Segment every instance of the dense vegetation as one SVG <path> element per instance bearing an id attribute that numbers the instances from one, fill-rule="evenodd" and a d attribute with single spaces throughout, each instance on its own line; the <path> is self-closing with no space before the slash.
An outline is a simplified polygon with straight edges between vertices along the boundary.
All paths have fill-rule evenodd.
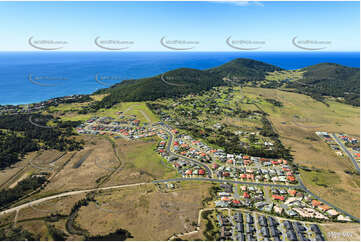
<path id="1" fill-rule="evenodd" d="M 17 200 L 22 197 L 28 193 L 37 189 L 38 188 L 48 180 L 43 176 L 31 176 L 19 182 L 14 188 L 1 190 L 0 193 L 0 202 L 1 206 L 5 206 Z"/>
<path id="2" fill-rule="evenodd" d="M 203 90 L 208 90 L 215 86 L 219 86 L 225 84 L 220 77 L 216 75 L 213 75 L 207 72 L 194 69 L 182 68 L 183 69 L 178 69 L 164 73 L 163 80 L 161 75 L 149 78 L 134 80 L 126 80 L 108 89 L 101 90 L 97 93 L 111 93 L 95 105 L 95 108 L 107 108 L 121 101 L 143 101 L 154 100 L 160 98 L 178 97 L 193 93 L 197 93 Z"/>
<path id="3" fill-rule="evenodd" d="M 51 236 L 52 237 L 54 241 L 65 241 L 67 239 L 68 235 L 61 230 L 57 228 L 53 225 L 51 224 L 47 224 L 48 231 Z"/>
<path id="4" fill-rule="evenodd" d="M 281 68 L 276 66 L 255 60 L 242 58 L 238 58 L 222 65 L 218 67 L 212 68 L 206 71 L 210 72 L 209 73 L 218 75 L 224 77 L 233 81 L 237 81 L 241 82 L 246 81 L 259 81 L 264 80 L 265 76 L 267 72 L 279 71 L 282 70 Z"/>
<path id="5" fill-rule="evenodd" d="M 26 153 L 43 149 L 56 149 L 62 151 L 69 150 L 69 151 L 82 149 L 82 143 L 77 141 L 73 138 L 68 137 L 74 135 L 73 131 L 73 127 L 79 124 L 78 122 L 62 122 L 57 120 L 53 120 L 53 124 L 47 127 L 47 123 L 53 118 L 49 115 L 33 114 L 20 114 L 18 115 L 10 115 L 0 116 L 0 129 L 3 129 L 7 131 L 0 131 L 0 169 L 3 169 L 19 161 Z"/>
<path id="6" fill-rule="evenodd" d="M 210 88 L 222 85 L 227 85 L 229 80 L 243 84 L 247 82 L 255 84 L 260 81 L 265 80 L 266 73 L 283 70 L 279 67 L 255 60 L 239 58 L 217 67 L 205 70 L 199 70 L 187 68 L 176 69 L 153 77 L 134 80 L 126 80 L 109 88 L 97 91 L 96 94 L 110 94 L 102 100 L 84 108 L 80 113 L 86 113 L 103 108 L 108 108 L 119 102 L 126 101 L 148 101 L 163 98 L 178 97 L 209 90 Z M 311 96 L 319 101 L 323 101 L 324 96 L 343 97 L 346 103 L 354 105 L 358 105 L 359 99 L 359 68 L 351 68 L 335 64 L 326 63 L 308 67 L 300 70 L 305 71 L 303 79 L 298 82 L 287 82 L 287 87 L 291 88 L 298 92 Z M 286 82 L 268 82 L 262 87 L 274 88 L 278 88 L 280 84 Z M 272 104 L 278 105 L 277 102 Z"/>
<path id="7" fill-rule="evenodd" d="M 274 99 L 265 99 L 266 101 L 274 105 L 274 106 L 281 107 L 283 106 L 282 102 L 279 101 Z"/>
<path id="8" fill-rule="evenodd" d="M 317 100 L 322 101 L 324 100 L 324 96 L 328 96 L 344 98 L 344 102 L 358 107 L 360 103 L 360 69 L 348 67 L 332 63 L 323 63 L 300 69 L 305 72 L 302 79 L 296 82 L 289 82 L 286 87 L 295 88 L 297 92 L 304 94 L 309 95 Z"/>
<path id="9" fill-rule="evenodd" d="M 127 239 L 128 238 L 133 238 L 133 236 L 127 230 L 121 229 L 117 229 L 115 232 L 107 234 L 108 235 L 100 235 L 89 237 L 86 238 L 87 241 L 123 241 Z"/>
<path id="10" fill-rule="evenodd" d="M 0 241 L 35 241 L 40 239 L 33 234 L 26 230 L 21 227 L 18 227 L 14 228 L 10 228 L 8 229 L 0 228 Z"/>
<path id="11" fill-rule="evenodd" d="M 193 93 L 198 93 L 202 91 L 206 91 L 214 87 L 222 85 L 227 85 L 227 82 L 223 81 L 225 77 L 234 81 L 245 81 L 260 80 L 264 79 L 266 72 L 281 70 L 281 68 L 261 62 L 253 60 L 239 58 L 221 66 L 205 70 L 199 70 L 187 68 L 182 68 L 167 72 L 161 75 L 137 80 L 126 80 L 109 88 L 100 90 L 96 94 L 110 93 L 102 100 L 84 109 L 79 113 L 85 113 L 102 108 L 107 108 L 122 101 L 148 101 L 160 98 L 181 97 Z"/>

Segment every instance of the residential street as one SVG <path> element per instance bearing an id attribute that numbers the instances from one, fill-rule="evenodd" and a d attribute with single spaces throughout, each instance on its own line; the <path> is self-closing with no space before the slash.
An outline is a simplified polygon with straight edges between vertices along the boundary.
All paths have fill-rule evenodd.
<path id="1" fill-rule="evenodd" d="M 351 160 L 354 165 L 356 170 L 360 172 L 360 170 L 359 166 L 357 162 L 352 155 L 342 143 L 338 137 L 333 132 L 331 135 L 341 148 Z"/>

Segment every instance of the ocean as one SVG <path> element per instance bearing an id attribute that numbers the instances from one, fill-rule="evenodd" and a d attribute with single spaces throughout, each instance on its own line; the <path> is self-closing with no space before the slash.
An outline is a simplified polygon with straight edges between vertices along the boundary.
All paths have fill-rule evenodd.
<path id="1" fill-rule="evenodd" d="M 360 67 L 360 52 L 354 52 L 178 52 L 173 52 L 0 52 L 0 105 L 13 104 L 27 104 L 41 101 L 56 97 L 78 94 L 89 94 L 99 89 L 110 86 L 123 80 L 148 77 L 178 68 L 184 67 L 200 69 L 206 69 L 220 65 L 236 58 L 249 58 L 276 65 L 285 69 L 294 69 L 325 62 L 330 62 L 352 67 Z"/>

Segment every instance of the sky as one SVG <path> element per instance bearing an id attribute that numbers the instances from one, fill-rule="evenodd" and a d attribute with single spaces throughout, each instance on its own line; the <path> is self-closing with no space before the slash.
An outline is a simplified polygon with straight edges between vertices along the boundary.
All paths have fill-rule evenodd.
<path id="1" fill-rule="evenodd" d="M 106 51 L 118 49 L 129 51 L 175 51 L 179 50 L 196 51 L 303 51 L 311 50 L 330 51 L 360 51 L 360 2 L 231 2 L 219 1 L 217 2 L 0 2 L 0 51 L 39 51 L 43 49 L 57 49 L 63 51 Z"/>

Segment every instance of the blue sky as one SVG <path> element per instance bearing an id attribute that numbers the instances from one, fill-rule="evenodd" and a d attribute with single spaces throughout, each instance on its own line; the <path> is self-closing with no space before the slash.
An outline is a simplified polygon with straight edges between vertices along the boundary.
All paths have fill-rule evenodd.
<path id="1" fill-rule="evenodd" d="M 160 39 L 193 41 L 193 44 L 172 46 L 192 47 L 191 51 L 241 51 L 228 46 L 225 41 L 229 36 L 233 40 L 258 41 L 245 47 L 256 47 L 264 51 L 305 51 L 291 44 L 294 37 L 298 40 L 326 41 L 327 43 L 313 45 L 302 43 L 308 47 L 325 47 L 322 51 L 360 51 L 360 2 L 267 2 L 245 3 L 229 3 L 221 2 L 0 2 L 0 51 L 33 51 L 38 50 L 28 45 L 28 40 L 32 35 L 34 40 L 42 40 L 67 41 L 62 47 L 63 51 L 107 51 L 94 45 L 94 39 L 99 36 L 101 40 L 109 40 L 130 41 L 128 51 L 175 51 L 166 48 L 160 44 Z M 237 45 L 243 47 L 246 45 Z"/>

